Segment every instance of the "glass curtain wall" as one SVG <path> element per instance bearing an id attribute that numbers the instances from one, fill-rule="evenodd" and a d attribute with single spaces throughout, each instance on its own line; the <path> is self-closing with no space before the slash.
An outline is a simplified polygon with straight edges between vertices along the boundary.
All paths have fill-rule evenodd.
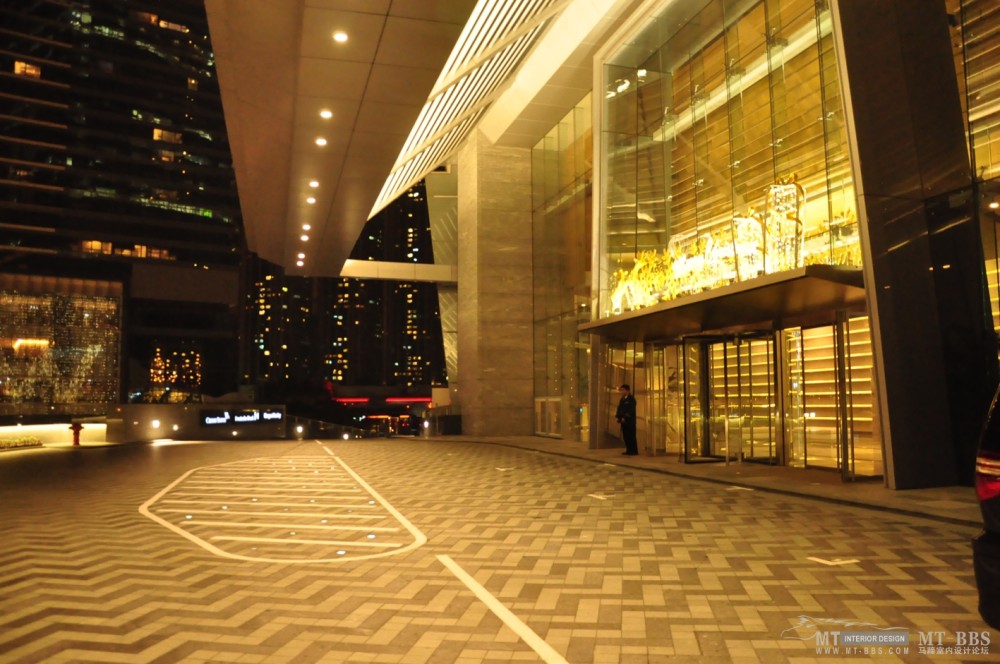
<path id="1" fill-rule="evenodd" d="M 534 299 L 533 303 L 535 426 L 536 434 L 583 441 L 589 439 L 589 416 L 587 403 L 589 386 L 589 336 L 577 332 L 578 325 L 590 319 L 591 290 L 590 285 L 593 147 L 591 98 L 589 94 L 532 149 L 533 267 Z"/>
<path id="2" fill-rule="evenodd" d="M 843 111 L 828 8 L 812 0 L 713 0 L 697 3 L 669 3 L 605 63 L 601 133 L 602 177 L 599 318 L 769 274 L 815 264 L 860 266 L 860 249 Z"/>
<path id="3" fill-rule="evenodd" d="M 962 40 L 956 40 L 956 66 L 960 85 L 964 86 L 970 145 L 970 155 L 980 191 L 980 217 L 994 329 L 1000 332 L 1000 237 L 1000 140 L 1000 36 L 1000 6 L 989 0 L 947 0 L 950 13 L 961 16 Z"/>

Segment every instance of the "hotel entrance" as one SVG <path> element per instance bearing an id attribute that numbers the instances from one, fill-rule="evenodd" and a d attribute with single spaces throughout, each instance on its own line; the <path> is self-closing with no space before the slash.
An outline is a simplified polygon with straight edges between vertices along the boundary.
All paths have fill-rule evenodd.
<path id="1" fill-rule="evenodd" d="M 755 463 L 835 470 L 848 480 L 882 475 L 882 450 L 875 414 L 870 338 L 867 317 L 842 318 L 834 324 L 752 333 L 688 336 L 679 343 L 646 345 L 645 395 L 648 406 L 648 448 L 655 453 L 667 453 L 689 463 Z"/>

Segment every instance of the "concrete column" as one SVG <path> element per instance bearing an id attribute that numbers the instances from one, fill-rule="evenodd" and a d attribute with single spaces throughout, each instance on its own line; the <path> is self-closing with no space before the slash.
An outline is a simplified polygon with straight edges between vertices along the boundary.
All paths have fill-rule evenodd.
<path id="1" fill-rule="evenodd" d="M 533 431 L 533 388 L 531 170 L 530 149 L 493 146 L 478 129 L 465 143 L 458 156 L 458 352 L 461 375 L 458 399 L 461 406 L 463 433 L 471 435 L 531 435 Z"/>

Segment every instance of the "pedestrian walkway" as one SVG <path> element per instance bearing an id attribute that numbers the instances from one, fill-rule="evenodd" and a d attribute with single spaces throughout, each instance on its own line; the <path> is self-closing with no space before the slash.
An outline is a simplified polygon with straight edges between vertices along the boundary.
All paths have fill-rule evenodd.
<path id="1" fill-rule="evenodd" d="M 946 501 L 951 491 L 891 492 L 878 485 L 843 485 L 830 473 L 814 481 L 830 493 L 818 500 L 786 495 L 811 482 L 809 473 L 780 468 L 686 466 L 664 458 L 622 457 L 620 449 L 590 451 L 575 443 L 538 438 L 449 437 L 435 438 L 260 440 L 54 447 L 0 454 L 0 501 L 5 505 L 5 544 L 0 553 L 0 661 L 53 663 L 90 661 L 162 664 L 169 662 L 479 664 L 522 662 L 621 664 L 702 662 L 822 664 L 830 659 L 831 634 L 845 626 L 904 634 L 907 643 L 878 661 L 990 661 L 989 645 L 969 646 L 969 636 L 987 633 L 979 615 L 969 545 L 977 526 L 852 507 L 851 486 L 910 498 L 906 511 L 940 519 L 911 498 Z M 969 506 L 969 489 L 955 489 L 956 501 Z"/>
<path id="2" fill-rule="evenodd" d="M 673 456 L 622 456 L 620 448 L 589 449 L 583 442 L 532 436 L 477 436 L 459 435 L 433 437 L 429 440 L 488 443 L 533 450 L 538 452 L 630 467 L 646 471 L 686 477 L 759 490 L 813 498 L 927 518 L 964 525 L 980 526 L 981 518 L 974 488 L 959 486 L 903 490 L 889 490 L 880 479 L 843 483 L 838 473 L 826 470 L 802 469 L 751 463 L 685 463 Z M 58 426 L 58 432 L 41 436 L 45 448 L 73 448 L 71 437 Z M 114 445 L 103 440 L 103 426 L 98 430 L 88 427 L 81 447 Z M 11 434 L 26 430 L 9 428 Z"/>
<path id="3" fill-rule="evenodd" d="M 886 488 L 881 480 L 843 482 L 838 473 L 831 471 L 793 468 L 752 463 L 685 463 L 672 456 L 623 456 L 621 448 L 590 449 L 582 442 L 531 436 L 494 437 L 448 436 L 440 440 L 489 443 L 534 450 L 539 452 L 631 467 L 647 471 L 674 475 L 765 491 L 794 495 L 916 516 L 964 525 L 979 526 L 982 522 L 975 490 L 971 487 L 955 486 L 923 489 L 893 490 Z"/>

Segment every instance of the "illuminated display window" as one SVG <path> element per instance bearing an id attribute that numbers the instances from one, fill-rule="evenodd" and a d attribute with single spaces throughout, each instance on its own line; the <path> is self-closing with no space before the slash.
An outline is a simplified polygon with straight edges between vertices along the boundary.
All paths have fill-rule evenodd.
<path id="1" fill-rule="evenodd" d="M 695 34 L 676 34 L 671 12 L 663 12 L 628 41 L 650 45 L 647 50 L 623 49 L 603 64 L 601 144 L 603 205 L 601 212 L 601 316 L 606 316 L 813 264 L 860 267 L 861 255 L 854 192 L 829 8 L 809 0 L 789 0 L 778 17 L 765 11 L 765 3 L 750 4 L 725 32 L 706 8 L 704 21 L 692 18 Z M 676 50 L 677 40 L 700 45 L 696 51 Z"/>
<path id="2" fill-rule="evenodd" d="M 51 294 L 28 294 L 11 291 L 0 291 L 0 414 L 81 413 L 104 412 L 106 405 L 117 401 L 118 383 L 118 354 L 120 338 L 120 306 L 117 298 Z"/>

